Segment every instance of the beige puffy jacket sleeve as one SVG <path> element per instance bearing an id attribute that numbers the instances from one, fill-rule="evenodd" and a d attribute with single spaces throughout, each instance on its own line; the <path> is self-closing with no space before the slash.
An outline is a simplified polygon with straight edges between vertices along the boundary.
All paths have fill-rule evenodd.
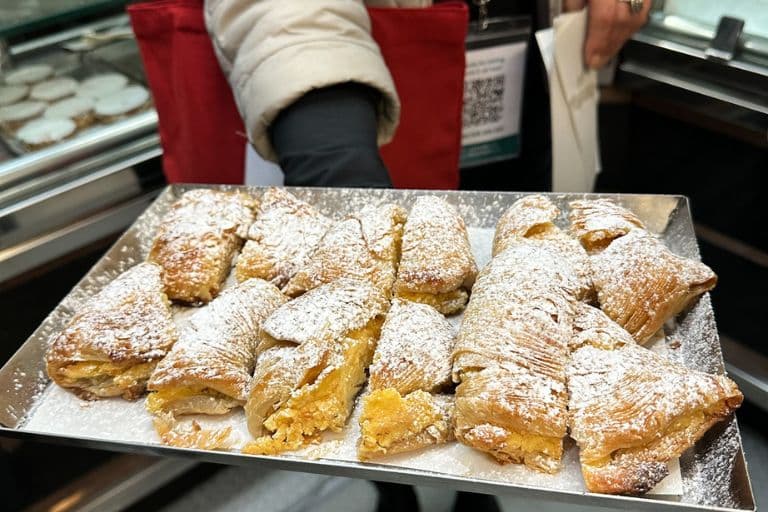
<path id="1" fill-rule="evenodd" d="M 376 43 L 370 35 L 370 21 L 363 2 L 358 0 L 205 0 L 205 19 L 219 60 L 232 88 L 251 141 L 258 152 L 267 159 L 276 160 L 267 129 L 278 113 L 312 89 L 352 81 L 369 85 L 382 92 L 378 113 L 378 143 L 383 144 L 391 139 L 398 122 L 400 106 L 394 84 Z"/>

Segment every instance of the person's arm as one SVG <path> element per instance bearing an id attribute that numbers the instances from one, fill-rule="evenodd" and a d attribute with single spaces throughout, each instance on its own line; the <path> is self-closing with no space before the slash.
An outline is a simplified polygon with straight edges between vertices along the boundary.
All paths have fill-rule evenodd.
<path id="1" fill-rule="evenodd" d="M 304 186 L 391 187 L 392 183 L 386 168 L 379 154 L 377 139 L 376 105 L 381 100 L 379 92 L 367 86 L 352 82 L 311 90 L 290 106 L 282 110 L 269 129 L 280 167 L 284 171 L 285 185 Z"/>
<path id="2" fill-rule="evenodd" d="M 206 22 L 222 67 L 229 80 L 251 141 L 258 152 L 267 159 L 290 163 L 303 160 L 300 152 L 309 147 L 302 141 L 319 142 L 312 149 L 317 157 L 335 140 L 340 144 L 348 141 L 361 151 L 390 140 L 395 130 L 399 114 L 399 103 L 392 79 L 375 42 L 370 36 L 370 22 L 364 6 L 360 0 L 315 0 L 308 2 L 277 0 L 205 0 Z M 354 184 L 355 179 L 367 186 L 366 177 L 345 176 L 343 183 L 325 176 L 297 175 L 292 169 L 286 169 L 286 180 L 292 184 Z M 370 179 L 382 186 L 388 184 L 388 177 L 380 177 L 381 169 L 377 169 Z M 278 155 L 276 145 L 284 155 Z"/>

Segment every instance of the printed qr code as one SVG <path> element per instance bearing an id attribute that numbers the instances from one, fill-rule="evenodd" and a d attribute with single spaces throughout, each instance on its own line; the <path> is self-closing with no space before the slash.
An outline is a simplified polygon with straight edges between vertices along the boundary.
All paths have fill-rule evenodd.
<path id="1" fill-rule="evenodd" d="M 495 77 L 473 80 L 465 84 L 463 115 L 463 127 L 469 127 L 494 122 L 498 122 L 501 118 L 503 110 L 504 76 L 500 75 Z"/>

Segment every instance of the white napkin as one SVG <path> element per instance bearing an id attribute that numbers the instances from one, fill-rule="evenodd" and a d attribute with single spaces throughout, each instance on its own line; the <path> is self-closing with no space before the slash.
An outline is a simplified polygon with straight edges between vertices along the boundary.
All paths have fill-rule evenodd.
<path id="1" fill-rule="evenodd" d="M 596 72 L 588 69 L 584 66 L 583 49 L 587 25 L 587 9 L 560 15 L 554 18 L 553 28 L 537 32 L 536 36 L 549 77 L 552 136 L 552 187 L 555 192 L 588 192 L 593 189 L 595 178 L 600 169 L 597 118 L 598 92 Z"/>

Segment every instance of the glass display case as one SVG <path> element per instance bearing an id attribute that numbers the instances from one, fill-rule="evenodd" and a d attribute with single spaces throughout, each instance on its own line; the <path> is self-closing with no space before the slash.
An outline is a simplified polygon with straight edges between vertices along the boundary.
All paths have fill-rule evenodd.
<path id="1" fill-rule="evenodd" d="M 91 106 L 86 124 L 78 121 L 70 133 L 57 142 L 38 145 L 27 144 L 18 135 L 23 125 L 11 129 L 5 124 L 0 135 L 0 283 L 22 276 L 29 271 L 121 231 L 147 206 L 163 182 L 159 159 L 161 152 L 157 130 L 157 115 L 149 99 L 136 108 L 112 116 L 100 115 L 97 106 L 105 95 L 100 91 L 91 95 L 81 94 L 88 78 L 108 75 L 125 86 L 146 91 L 140 56 L 124 8 L 126 0 L 21 0 L 0 5 L 0 40 L 3 53 L 0 77 L 7 78 L 24 67 L 44 65 L 52 69 L 53 77 L 77 84 L 75 89 L 64 94 L 71 97 L 86 98 Z M 38 117 L 47 117 L 50 104 L 46 104 Z M 47 98 L 31 97 L 32 103 L 46 102 Z M 30 96 L 35 86 L 25 85 Z M 0 86 L 8 80 L 0 78 Z"/>
<path id="2" fill-rule="evenodd" d="M 656 0 L 648 24 L 632 38 L 625 48 L 624 57 L 617 76 L 619 84 L 638 92 L 686 109 L 696 115 L 710 120 L 712 126 L 760 147 L 768 147 L 768 0 L 737 0 L 726 2 L 694 0 Z"/>

